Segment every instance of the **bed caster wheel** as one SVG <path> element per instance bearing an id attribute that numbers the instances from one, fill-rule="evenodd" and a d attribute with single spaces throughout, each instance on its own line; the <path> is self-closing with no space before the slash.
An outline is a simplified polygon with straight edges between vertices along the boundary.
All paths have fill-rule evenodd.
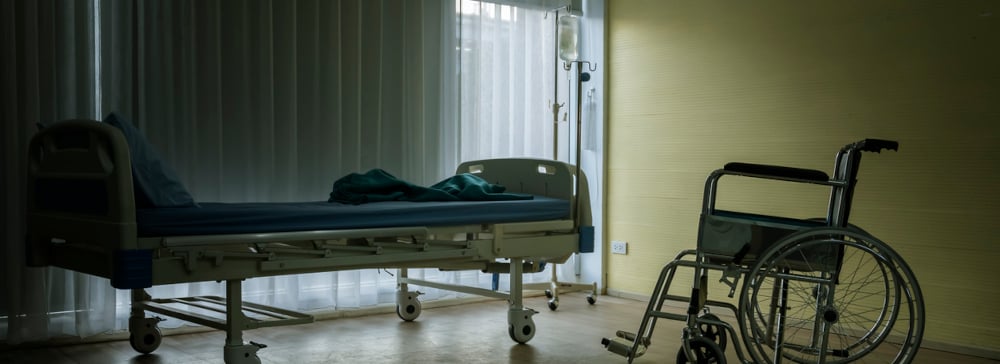
<path id="1" fill-rule="evenodd" d="M 514 325 L 509 325 L 509 334 L 512 339 L 517 342 L 521 344 L 525 344 L 533 338 L 534 334 L 535 327 L 533 322 L 528 322 L 528 323 L 520 325 L 519 328 Z"/>
<path id="2" fill-rule="evenodd" d="M 251 341 L 249 344 L 228 346 L 224 346 L 224 362 L 227 364 L 261 364 L 261 360 L 257 354 L 259 350 L 266 347 L 266 345 L 257 343 Z"/>
<path id="3" fill-rule="evenodd" d="M 421 304 L 417 297 L 422 293 L 418 292 L 397 292 L 397 302 L 396 313 L 401 319 L 408 322 L 413 321 L 418 318 L 422 310 Z"/>
<path id="4" fill-rule="evenodd" d="M 413 302 L 404 306 L 397 305 L 396 311 L 398 316 L 405 321 L 413 321 L 418 318 L 422 310 L 420 302 L 415 299 Z"/>
<path id="5" fill-rule="evenodd" d="M 510 337 L 516 342 L 522 344 L 526 343 L 532 339 L 535 333 L 535 325 L 533 321 L 532 316 L 538 312 L 530 309 L 520 309 L 518 310 L 510 310 L 508 313 L 508 329 Z"/>
<path id="6" fill-rule="evenodd" d="M 596 297 L 593 295 L 588 295 L 586 298 L 586 302 L 587 300 L 588 304 L 593 305 L 596 303 Z"/>
<path id="7" fill-rule="evenodd" d="M 136 351 L 143 354 L 148 354 L 156 350 L 162 341 L 162 332 L 157 326 L 159 322 L 165 320 L 158 317 L 149 318 L 143 317 L 133 317 L 129 319 L 129 332 L 130 330 L 129 340 L 131 347 Z"/>
<path id="8" fill-rule="evenodd" d="M 144 330 L 144 332 L 138 333 L 130 333 L 129 340 L 131 347 L 136 351 L 143 354 L 149 354 L 156 350 L 162 341 L 162 335 L 161 331 L 158 327 L 154 327 L 150 330 Z"/>
<path id="9" fill-rule="evenodd" d="M 698 337 L 689 339 L 688 344 L 695 358 L 689 358 L 685 351 L 684 345 L 679 350 L 677 356 L 677 364 L 693 363 L 700 364 L 726 364 L 726 358 L 721 349 L 712 341 L 703 337 Z"/>
<path id="10" fill-rule="evenodd" d="M 553 294 L 551 290 L 545 290 L 544 293 L 547 298 L 551 299 L 553 298 Z"/>
<path id="11" fill-rule="evenodd" d="M 548 302 L 548 306 L 551 311 L 554 311 L 558 309 L 559 303 L 558 299 L 550 299 Z"/>

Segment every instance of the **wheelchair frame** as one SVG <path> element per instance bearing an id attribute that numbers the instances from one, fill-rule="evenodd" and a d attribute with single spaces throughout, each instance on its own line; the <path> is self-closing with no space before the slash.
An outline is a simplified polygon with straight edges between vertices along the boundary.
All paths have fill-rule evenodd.
<path id="1" fill-rule="evenodd" d="M 609 351 L 626 357 L 629 363 L 643 355 L 650 345 L 654 327 L 658 318 L 685 322 L 677 363 L 726 363 L 727 338 L 736 338 L 735 328 L 709 312 L 708 306 L 729 309 L 736 315 L 744 347 L 734 345 L 739 360 L 744 363 L 784 362 L 811 363 L 841 363 L 870 360 L 881 363 L 910 363 L 919 348 L 923 333 L 924 311 L 922 296 L 913 272 L 893 249 L 867 232 L 848 223 L 862 152 L 880 152 L 884 149 L 899 150 L 897 141 L 865 139 L 845 146 L 836 155 L 833 179 L 823 171 L 779 166 L 731 162 L 711 173 L 706 181 L 696 250 L 684 250 L 663 268 L 638 329 L 634 332 L 618 331 L 615 338 L 603 338 L 602 343 Z M 831 190 L 827 216 L 821 219 L 799 219 L 719 210 L 715 208 L 719 179 L 728 175 L 828 186 Z M 730 287 L 729 298 L 733 297 L 742 277 L 738 304 L 707 299 L 708 271 L 721 271 L 721 282 Z M 677 267 L 694 268 L 694 280 L 690 297 L 668 294 Z M 669 301 L 689 302 L 684 314 L 663 311 L 663 303 Z"/>

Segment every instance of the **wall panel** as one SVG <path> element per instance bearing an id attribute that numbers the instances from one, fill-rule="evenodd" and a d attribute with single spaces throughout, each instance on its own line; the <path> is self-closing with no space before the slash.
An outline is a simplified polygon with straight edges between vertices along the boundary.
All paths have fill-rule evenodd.
<path id="1" fill-rule="evenodd" d="M 996 223 L 1000 201 L 995 187 L 1000 176 L 1000 66 L 1000 10 L 995 2 L 779 2 L 611 1 L 608 10 L 608 141 L 607 240 L 628 240 L 630 255 L 608 255 L 608 286 L 611 293 L 649 295 L 661 266 L 682 249 L 694 248 L 703 183 L 709 172 L 732 160 L 830 170 L 838 147 L 866 136 L 900 141 L 901 151 L 864 156 L 852 221 L 894 246 L 913 267 L 924 290 L 928 316 L 925 339 L 932 344 L 963 346 L 995 355 L 1000 351 L 1000 311 L 988 308 L 1000 301 L 992 267 L 1000 261 Z M 724 181 L 726 207 L 804 217 L 821 215 L 826 196 L 813 191 Z M 678 293 L 687 292 L 689 275 L 683 275 Z M 717 286 L 712 292 L 713 298 L 724 298 L 724 290 Z"/>

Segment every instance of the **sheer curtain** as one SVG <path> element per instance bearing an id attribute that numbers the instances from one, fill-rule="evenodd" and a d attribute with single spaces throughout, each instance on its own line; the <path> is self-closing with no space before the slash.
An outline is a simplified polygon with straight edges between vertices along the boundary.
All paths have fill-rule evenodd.
<path id="1" fill-rule="evenodd" d="M 553 114 L 549 108 L 554 100 L 556 70 L 554 14 L 544 11 L 480 1 L 460 0 L 458 6 L 460 29 L 460 119 L 462 144 L 460 155 L 464 160 L 488 157 L 532 157 L 553 159 Z"/>
<path id="2" fill-rule="evenodd" d="M 589 180 L 596 241 L 595 253 L 582 255 L 559 267 L 560 281 L 596 282 L 603 288 L 601 251 L 602 247 L 603 133 L 603 26 L 604 0 L 457 0 L 460 26 L 459 83 L 460 97 L 461 159 L 474 159 L 492 157 L 528 157 L 562 160 L 576 165 L 577 95 L 579 91 L 580 115 L 583 127 L 580 163 Z M 580 18 L 580 60 L 588 61 L 585 71 L 592 77 L 576 90 L 576 64 L 566 71 L 563 61 L 558 60 L 556 18 L 568 13 L 566 5 Z"/>
<path id="3" fill-rule="evenodd" d="M 439 1 L 299 1 L 248 2 L 178 1 L 144 1 L 139 7 L 139 126 L 175 168 L 197 201 L 248 202 L 325 200 L 337 177 L 378 167 L 413 183 L 429 185 L 452 173 L 456 165 L 441 157 L 458 142 L 444 137 L 454 126 L 455 114 L 448 109 L 449 92 L 442 69 L 454 62 L 446 45 L 455 43 L 446 21 L 455 10 Z M 368 269 L 250 279 L 243 282 L 244 300 L 298 310 L 354 308 L 395 302 L 395 272 Z M 149 290 L 154 297 L 170 297 L 224 294 L 222 283 L 209 282 L 155 287 Z M 463 282 L 469 279 L 428 270 L 410 274 L 422 278 Z M 125 327 L 128 307 L 128 291 L 118 292 L 119 328 Z M 426 299 L 455 296 L 438 290 L 426 290 Z M 181 323 L 164 322 L 167 327 Z"/>
<path id="4" fill-rule="evenodd" d="M 100 119 L 112 110 L 132 119 L 176 171 L 196 200 L 232 202 L 325 200 L 334 180 L 345 174 L 379 167 L 417 184 L 431 184 L 452 173 L 459 161 L 477 158 L 516 156 L 553 158 L 552 104 L 556 77 L 553 17 L 539 11 L 476 2 L 427 0 L 253 1 L 150 0 L 146 1 L 92 1 L 16 0 L 3 2 L 3 137 L 4 262 L 0 306 L 0 338 L 11 344 L 63 335 L 82 337 L 127 327 L 129 293 L 112 289 L 107 280 L 54 268 L 25 268 L 23 263 L 25 150 L 37 122 L 48 123 L 69 118 Z M 395 277 L 382 270 L 363 270 L 251 279 L 244 282 L 245 300 L 300 310 L 349 308 L 394 302 Z M 411 272 L 411 277 L 490 288 L 491 276 L 476 272 L 442 272 L 431 269 Z M 153 287 L 152 296 L 224 295 L 223 284 L 210 282 Z M 454 297 L 458 294 L 420 287 L 425 299 Z M 527 282 L 548 279 L 547 273 L 526 277 Z"/>
<path id="5" fill-rule="evenodd" d="M 105 331 L 114 318 L 114 291 L 106 280 L 59 269 L 26 269 L 24 263 L 24 177 L 28 139 L 37 129 L 37 123 L 45 124 L 68 118 L 98 118 L 104 101 L 99 90 L 103 86 L 96 76 L 100 55 L 96 50 L 105 39 L 96 36 L 99 14 L 98 3 L 93 1 L 16 0 L 0 2 L 3 54 L 2 58 L 0 112 L 2 116 L 3 160 L 0 190 L 3 209 L 3 267 L 0 271 L 0 322 L 5 328 L 0 331 L 0 338 L 12 344 L 23 341 L 44 339 L 57 335 L 86 336 Z"/>
<path id="6" fill-rule="evenodd" d="M 113 110 L 133 120 L 180 176 L 197 200 L 231 202 L 325 200 L 334 180 L 347 173 L 380 167 L 417 184 L 431 184 L 454 171 L 458 141 L 446 135 L 457 133 L 457 87 L 445 84 L 445 75 L 455 68 L 454 5 L 439 1 L 114 1 L 102 0 L 71 2 L 22 0 L 3 3 L 4 50 L 4 119 L 4 255 L 1 339 L 14 343 L 62 335 L 83 336 L 126 327 L 129 301 L 128 291 L 113 291 L 106 280 L 53 268 L 25 268 L 23 262 L 24 152 L 37 122 L 47 123 L 69 118 L 99 119 Z M 394 301 L 395 277 L 372 269 L 366 270 L 246 280 L 246 300 L 302 310 L 358 307 Z M 211 282 L 157 287 L 150 292 L 157 297 L 222 294 L 222 285 Z M 410 274 L 419 278 L 459 281 L 463 278 L 430 271 Z M 453 294 L 427 290 L 427 298 L 446 297 Z"/>

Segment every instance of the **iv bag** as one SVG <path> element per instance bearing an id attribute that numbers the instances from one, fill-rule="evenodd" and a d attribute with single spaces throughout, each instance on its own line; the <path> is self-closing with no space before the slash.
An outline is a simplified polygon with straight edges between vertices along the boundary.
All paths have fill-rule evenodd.
<path id="1" fill-rule="evenodd" d="M 578 47 L 579 20 L 576 16 L 570 15 L 564 15 L 559 18 L 558 25 L 558 42 L 559 58 L 566 62 L 577 61 L 579 54 Z"/>

